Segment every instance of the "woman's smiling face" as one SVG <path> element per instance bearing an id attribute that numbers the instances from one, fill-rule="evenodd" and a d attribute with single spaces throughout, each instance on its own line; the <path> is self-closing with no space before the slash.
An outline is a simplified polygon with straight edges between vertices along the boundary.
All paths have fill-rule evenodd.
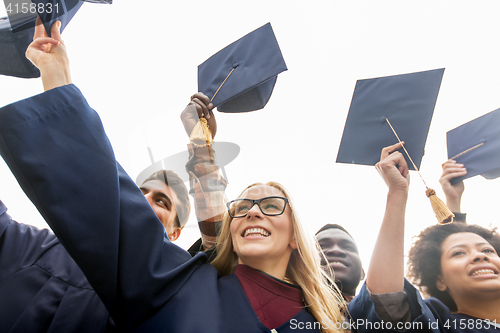
<path id="1" fill-rule="evenodd" d="M 445 239 L 441 246 L 442 253 L 441 258 L 441 273 L 440 278 L 436 284 L 439 290 L 443 291 L 447 290 L 459 307 L 459 305 L 457 301 L 469 297 L 477 297 L 484 293 L 500 292 L 500 259 L 493 246 L 480 236 L 474 233 L 466 232 L 452 234 Z"/>
<path id="2" fill-rule="evenodd" d="M 239 263 L 258 269 L 260 267 L 255 267 L 255 263 L 263 264 L 267 263 L 282 264 L 287 265 L 292 251 L 296 246 L 293 234 L 292 218 L 290 206 L 287 203 L 284 212 L 280 215 L 272 216 L 264 215 L 256 203 L 247 212 L 245 217 L 234 218 L 231 222 L 230 229 L 233 245 L 233 250 L 238 256 Z M 246 190 L 241 194 L 240 199 L 251 199 L 255 200 L 272 196 L 285 197 L 283 193 L 278 189 L 274 187 L 266 185 L 257 185 Z"/>

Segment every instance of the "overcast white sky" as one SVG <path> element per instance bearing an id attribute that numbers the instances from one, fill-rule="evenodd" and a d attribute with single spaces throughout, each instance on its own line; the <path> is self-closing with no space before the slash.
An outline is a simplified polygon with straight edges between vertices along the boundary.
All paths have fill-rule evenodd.
<path id="1" fill-rule="evenodd" d="M 144 1 L 116 0 L 113 5 L 84 4 L 63 34 L 70 56 L 73 82 L 81 89 L 91 106 L 99 112 L 118 159 L 133 178 L 151 163 L 146 148 L 151 147 L 156 161 L 185 150 L 188 142 L 178 115 L 197 89 L 197 66 L 221 48 L 266 23 L 271 22 L 289 70 L 280 75 L 270 101 L 264 110 L 246 114 L 216 114 L 219 126 L 216 141 L 237 143 L 241 148 L 240 156 L 225 168 L 229 182 L 227 194 L 231 200 L 252 182 L 273 180 L 282 183 L 291 193 L 302 221 L 313 235 L 325 223 L 343 224 L 357 241 L 364 266 L 368 267 L 370 256 L 385 208 L 386 186 L 373 167 L 335 163 L 337 153 L 356 80 L 446 67 L 420 170 L 424 179 L 444 199 L 438 180 L 442 164 L 446 159 L 446 132 L 468 121 L 500 107 L 500 65 L 498 54 L 500 1 L 412 1 L 390 0 L 341 1 L 337 0 L 303 1 Z M 500 225 L 497 212 L 500 180 L 486 180 L 478 176 L 467 180 L 462 207 L 470 223 Z M 15 180 L 2 160 L 0 164 L 0 198 L 8 206 L 10 214 L 20 222 L 46 226 Z M 420 230 L 436 222 L 422 182 L 413 171 L 407 217 L 407 247 Z M 0 106 L 43 92 L 41 81 L 0 76 Z M 194 214 L 177 244 L 186 249 L 198 236 Z"/>

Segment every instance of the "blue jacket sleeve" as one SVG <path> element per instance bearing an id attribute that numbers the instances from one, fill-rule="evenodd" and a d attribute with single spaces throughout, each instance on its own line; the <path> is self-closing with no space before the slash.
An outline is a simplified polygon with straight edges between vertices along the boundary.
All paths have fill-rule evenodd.
<path id="1" fill-rule="evenodd" d="M 57 239 L 49 230 L 45 229 L 40 230 L 34 227 L 16 222 L 8 215 L 6 206 L 0 200 L 0 281 L 23 268 L 28 267 L 38 260 L 41 255 L 47 250 L 58 243 Z"/>
<path id="2" fill-rule="evenodd" d="M 419 293 L 412 284 L 405 280 L 405 290 L 410 308 L 412 322 L 406 323 L 402 322 L 395 324 L 381 320 L 376 311 L 375 306 L 364 284 L 361 291 L 349 304 L 348 308 L 353 322 L 358 332 L 399 332 L 403 331 L 408 332 L 431 332 L 435 333 L 442 332 L 436 323 L 440 322 L 440 317 L 433 307 L 428 306 L 421 297 Z"/>
<path id="3" fill-rule="evenodd" d="M 76 86 L 66 85 L 0 109 L 0 152 L 25 192 L 82 270 L 112 315 L 119 329 L 129 331 L 155 312 L 176 293 L 185 281 L 205 259 L 203 254 L 191 259 L 188 253 L 169 241 L 162 226 L 140 190 L 116 161 L 110 144 L 97 113 L 92 110 Z"/>

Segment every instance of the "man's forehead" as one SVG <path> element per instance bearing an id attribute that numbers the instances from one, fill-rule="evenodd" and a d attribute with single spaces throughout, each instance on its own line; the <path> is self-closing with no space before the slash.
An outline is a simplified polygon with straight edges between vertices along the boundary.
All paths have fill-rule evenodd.
<path id="1" fill-rule="evenodd" d="M 316 237 L 318 241 L 322 239 L 338 239 L 347 240 L 352 243 L 355 244 L 355 242 L 353 238 L 347 233 L 341 229 L 337 228 L 330 228 L 325 230 L 324 230 L 317 234 Z"/>
<path id="2" fill-rule="evenodd" d="M 168 185 L 164 182 L 160 180 L 154 179 L 156 180 L 150 180 L 143 183 L 140 187 L 143 188 L 150 190 L 161 190 L 159 191 L 168 190 L 169 193 L 170 191 L 170 189 Z"/>

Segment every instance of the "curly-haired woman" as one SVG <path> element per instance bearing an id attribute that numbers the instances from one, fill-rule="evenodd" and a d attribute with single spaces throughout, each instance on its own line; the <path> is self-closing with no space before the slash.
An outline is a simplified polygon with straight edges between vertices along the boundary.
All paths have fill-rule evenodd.
<path id="1" fill-rule="evenodd" d="M 389 331 L 442 332 L 486 332 L 500 330 L 500 286 L 500 236 L 494 231 L 477 226 L 461 224 L 437 225 L 423 231 L 410 251 L 409 257 L 410 277 L 424 292 L 433 297 L 423 300 L 414 286 L 404 279 L 404 219 L 408 189 L 408 167 L 402 154 L 395 151 L 402 146 L 398 144 L 382 149 L 381 160 L 376 166 L 389 188 L 385 214 L 372 256 L 365 286 L 358 297 L 350 303 L 349 309 L 359 331 L 363 332 L 376 330 Z"/>

